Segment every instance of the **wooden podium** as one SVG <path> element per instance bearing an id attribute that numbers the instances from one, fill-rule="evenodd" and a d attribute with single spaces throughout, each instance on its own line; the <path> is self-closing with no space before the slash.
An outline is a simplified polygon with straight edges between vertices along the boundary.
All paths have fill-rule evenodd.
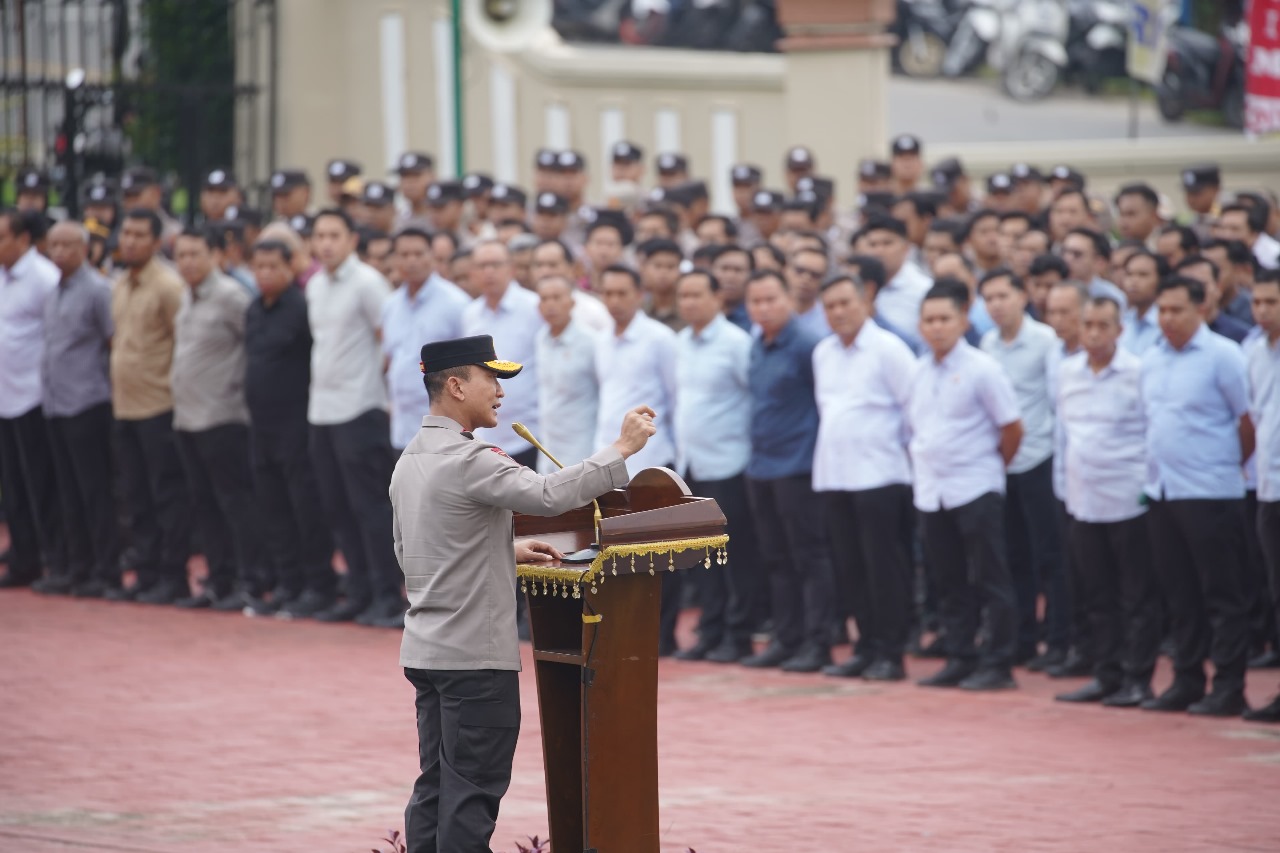
<path id="1" fill-rule="evenodd" d="M 527 594 L 541 721 L 551 842 L 556 853 L 659 853 L 657 731 L 657 668 L 662 574 L 697 566 L 700 571 L 725 561 L 725 517 L 713 499 L 693 497 L 682 479 L 666 468 L 642 470 L 627 486 L 600 497 L 599 554 L 590 564 L 548 564 L 517 567 L 521 588 Z M 568 554 L 596 543 L 594 507 L 589 505 L 552 518 L 515 515 L 515 538 L 537 537 Z"/>

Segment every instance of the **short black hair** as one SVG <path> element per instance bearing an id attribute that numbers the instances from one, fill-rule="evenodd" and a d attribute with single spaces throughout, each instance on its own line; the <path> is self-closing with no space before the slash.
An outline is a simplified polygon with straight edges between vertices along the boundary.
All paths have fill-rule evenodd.
<path id="1" fill-rule="evenodd" d="M 955 218 L 940 218 L 932 221 L 927 229 L 927 233 L 944 233 L 949 235 L 956 246 L 959 247 L 962 242 L 962 236 L 966 230 L 966 226 L 963 221 Z"/>
<path id="2" fill-rule="evenodd" d="M 1034 230 L 1035 221 L 1031 215 L 1021 210 L 1011 210 L 1000 213 L 999 218 L 1002 225 L 1005 222 L 1016 220 L 1021 220 L 1026 222 L 1028 226 L 1028 230 Z"/>
<path id="3" fill-rule="evenodd" d="M 1137 196 L 1142 198 L 1150 207 L 1154 209 L 1159 207 L 1159 197 L 1155 190 L 1147 184 L 1141 182 L 1127 184 L 1121 187 L 1115 195 L 1114 200 L 1117 204 L 1123 197 L 1130 196 Z"/>
<path id="4" fill-rule="evenodd" d="M 1161 280 L 1157 288 L 1157 296 L 1166 292 L 1178 289 L 1185 289 L 1191 302 L 1196 305 L 1202 305 L 1206 298 L 1206 290 L 1204 284 L 1197 279 L 1175 273 Z"/>
<path id="5" fill-rule="evenodd" d="M 534 252 L 543 247 L 549 245 L 557 246 L 563 254 L 563 257 L 566 263 L 571 264 L 575 261 L 575 256 L 572 250 L 564 240 L 558 237 L 554 237 L 542 240 L 533 247 Z"/>
<path id="6" fill-rule="evenodd" d="M 637 218 L 637 222 L 647 217 L 656 216 L 663 219 L 669 232 L 673 235 L 677 234 L 679 230 L 679 220 L 677 215 L 671 207 L 664 205 L 657 204 L 646 207 Z"/>
<path id="7" fill-rule="evenodd" d="M 778 281 L 784 292 L 790 292 L 786 279 L 780 271 L 769 269 L 764 269 L 753 272 L 748 279 L 746 286 L 743 290 L 749 289 L 751 284 L 768 279 L 773 279 Z"/>
<path id="8" fill-rule="evenodd" d="M 1026 287 L 1021 277 L 1016 274 L 1013 270 L 1006 266 L 998 266 L 983 274 L 979 280 L 977 287 L 978 292 L 981 293 L 985 285 L 991 281 L 1001 279 L 1007 279 L 1012 288 L 1026 293 Z"/>
<path id="9" fill-rule="evenodd" d="M 691 276 L 704 276 L 707 280 L 712 293 L 720 292 L 721 284 L 709 268 L 699 266 L 681 274 L 676 281 L 677 288 L 682 281 Z"/>
<path id="10" fill-rule="evenodd" d="M 359 254 L 367 254 L 369 247 L 374 241 L 383 240 L 391 240 L 391 237 L 384 230 L 363 226 L 357 229 L 358 239 L 357 250 Z"/>
<path id="11" fill-rule="evenodd" d="M 1144 247 L 1135 251 L 1124 263 L 1124 269 L 1127 269 L 1130 263 L 1137 258 L 1144 258 L 1151 259 L 1155 264 L 1158 278 L 1162 279 L 1169 275 L 1170 270 L 1169 265 L 1165 258 L 1149 250 Z"/>
<path id="12" fill-rule="evenodd" d="M 473 365 L 461 365 L 450 368 L 425 374 L 423 378 L 425 387 L 430 401 L 434 401 L 440 397 L 449 378 L 454 377 L 466 382 L 470 377 L 470 371 Z"/>
<path id="13" fill-rule="evenodd" d="M 1269 205 L 1255 205 L 1243 204 L 1237 201 L 1223 206 L 1219 212 L 1219 219 L 1229 213 L 1244 212 L 1249 233 L 1258 234 L 1265 230 L 1269 215 Z"/>
<path id="14" fill-rule="evenodd" d="M 1066 236 L 1078 235 L 1083 236 L 1089 240 L 1093 246 L 1094 253 L 1105 260 L 1110 260 L 1112 252 L 1112 248 L 1110 242 L 1105 235 L 1098 231 L 1087 227 L 1079 227 L 1071 230 Z"/>
<path id="15" fill-rule="evenodd" d="M 1257 271 L 1254 282 L 1255 286 L 1259 284 L 1280 284 L 1280 269 L 1262 268 Z"/>
<path id="16" fill-rule="evenodd" d="M 761 242 L 752 247 L 751 252 L 761 249 L 763 249 L 769 252 L 779 267 L 784 267 L 786 263 L 786 257 L 782 250 L 770 243 Z M 753 259 L 753 267 L 754 265 L 754 257 Z"/>
<path id="17" fill-rule="evenodd" d="M 755 260 L 751 251 L 743 246 L 736 244 L 727 244 L 719 247 L 712 247 L 715 251 L 712 262 L 729 253 L 741 253 L 746 257 L 747 261 L 748 270 L 753 272 L 755 269 Z"/>
<path id="18" fill-rule="evenodd" d="M 1090 306 L 1095 307 L 1105 307 L 1109 306 L 1114 308 L 1118 321 L 1123 313 L 1122 305 L 1113 297 L 1108 295 L 1100 295 L 1089 298 L 1086 303 L 1086 307 Z"/>
<path id="19" fill-rule="evenodd" d="M 618 263 L 613 263 L 600 272 L 600 280 L 603 282 L 605 275 L 614 274 L 624 275 L 629 278 L 632 283 L 637 290 L 642 290 L 642 283 L 639 275 L 636 270 L 626 264 Z"/>
<path id="20" fill-rule="evenodd" d="M 391 237 L 394 248 L 401 238 L 416 238 L 424 240 L 430 249 L 432 238 L 432 234 L 426 229 L 420 226 L 412 225 L 408 225 L 396 231 Z"/>
<path id="21" fill-rule="evenodd" d="M 999 212 L 989 208 L 983 208 L 970 215 L 964 224 L 962 233 L 960 237 L 960 242 L 966 242 L 969 238 L 976 224 L 985 219 L 994 218 L 999 222 L 1001 217 Z"/>
<path id="22" fill-rule="evenodd" d="M 877 288 L 877 292 L 884 287 L 888 280 L 887 270 L 881 260 L 873 256 L 862 254 L 853 254 L 844 261 L 846 266 L 857 268 L 859 277 L 865 282 L 873 284 Z"/>
<path id="23" fill-rule="evenodd" d="M 1176 274 L 1198 265 L 1205 265 L 1209 267 L 1211 271 L 1213 280 L 1216 281 L 1220 278 L 1220 269 L 1218 265 L 1210 259 L 1201 255 L 1192 255 L 1184 259 L 1174 266 L 1173 271 Z"/>
<path id="24" fill-rule="evenodd" d="M 962 315 L 967 314 L 970 303 L 970 295 L 968 287 L 964 282 L 952 277 L 943 277 L 936 280 L 932 286 L 926 293 L 921 303 L 921 311 L 927 301 L 941 299 L 951 302 Z"/>
<path id="25" fill-rule="evenodd" d="M 1078 196 L 1087 211 L 1092 211 L 1092 207 L 1088 198 L 1082 189 L 1070 187 L 1061 191 L 1051 200 L 1050 205 L 1051 208 L 1063 199 L 1074 196 Z"/>
<path id="26" fill-rule="evenodd" d="M 876 231 L 889 231 L 903 238 L 907 236 L 906 224 L 894 217 L 881 214 L 876 214 L 869 217 L 866 223 L 858 233 L 861 237 Z"/>
<path id="27" fill-rule="evenodd" d="M 932 193 L 916 191 L 910 191 L 894 199 L 893 206 L 904 203 L 911 204 L 915 216 L 923 218 L 937 217 L 938 206 L 936 196 Z"/>
<path id="28" fill-rule="evenodd" d="M 623 246 L 629 245 L 633 236 L 629 227 L 618 221 L 612 218 L 598 218 L 590 223 L 585 230 L 584 240 L 589 239 L 592 234 L 604 228 L 609 228 L 614 230 L 618 235 L 619 239 Z"/>
<path id="29" fill-rule="evenodd" d="M 327 217 L 339 219 L 343 224 L 348 232 L 356 231 L 356 227 L 353 219 L 343 208 L 332 207 L 323 209 L 316 214 L 313 220 L 313 227 L 323 218 Z"/>
<path id="30" fill-rule="evenodd" d="M 1224 240 L 1215 238 L 1207 241 L 1201 245 L 1201 252 L 1212 249 L 1225 248 L 1227 260 L 1231 265 L 1248 265 L 1256 274 L 1258 267 L 1257 259 L 1248 245 L 1239 240 Z"/>
<path id="31" fill-rule="evenodd" d="M 212 251 L 220 251 L 225 249 L 225 238 L 221 230 L 211 226 L 186 225 L 180 232 L 180 237 L 199 239 Z"/>
<path id="32" fill-rule="evenodd" d="M 1054 271 L 1064 280 L 1070 278 L 1070 269 L 1064 260 L 1058 255 L 1046 253 L 1035 257 L 1029 265 L 1028 274 L 1034 276 L 1040 276 Z"/>
<path id="33" fill-rule="evenodd" d="M 867 297 L 868 283 L 859 276 L 848 273 L 838 273 L 823 281 L 819 292 L 823 293 L 843 283 L 848 283 L 852 285 L 861 297 Z"/>
<path id="34" fill-rule="evenodd" d="M 1185 252 L 1193 252 L 1201 248 L 1201 243 L 1198 236 L 1190 227 L 1174 224 L 1170 224 L 1163 227 L 1158 231 L 1160 237 L 1169 234 L 1174 234 L 1178 235 L 1180 248 Z"/>
<path id="35" fill-rule="evenodd" d="M 680 260 L 684 260 L 684 255 L 679 245 L 673 240 L 665 238 L 652 238 L 636 246 L 636 253 L 645 260 L 659 254 L 673 254 Z"/>
<path id="36" fill-rule="evenodd" d="M 260 253 L 274 253 L 279 254 L 286 263 L 291 263 L 293 256 L 293 252 L 289 245 L 283 241 L 272 239 L 261 240 L 254 244 L 251 250 L 251 257 Z"/>
<path id="37" fill-rule="evenodd" d="M 32 234 L 30 223 L 30 218 L 26 216 L 20 211 L 15 208 L 6 208 L 0 211 L 0 217 L 6 221 L 10 235 L 16 238 L 25 235 L 31 238 Z"/>
<path id="38" fill-rule="evenodd" d="M 136 208 L 125 212 L 125 220 L 144 221 L 148 223 L 151 234 L 154 240 L 160 238 L 163 231 L 163 224 L 157 212 L 149 208 Z"/>

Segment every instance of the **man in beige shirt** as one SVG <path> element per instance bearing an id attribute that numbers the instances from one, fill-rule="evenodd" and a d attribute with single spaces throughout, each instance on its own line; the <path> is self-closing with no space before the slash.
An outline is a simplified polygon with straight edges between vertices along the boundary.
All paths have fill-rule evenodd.
<path id="1" fill-rule="evenodd" d="M 114 328 L 110 365 L 118 454 L 135 552 L 133 565 L 139 582 L 127 590 L 111 591 L 110 596 L 166 605 L 189 595 L 186 567 L 189 554 L 190 518 L 185 483 L 175 448 L 170 374 L 174 345 L 174 320 L 182 301 L 182 282 L 170 267 L 158 259 L 163 225 L 156 211 L 140 208 L 126 212 L 119 236 L 119 253 L 124 272 L 113 284 L 112 309 Z"/>
<path id="2" fill-rule="evenodd" d="M 431 407 L 421 429 L 400 458 L 390 483 L 395 548 L 410 599 L 399 660 L 415 689 L 421 770 L 406 812 L 406 837 L 411 850 L 488 851 L 500 800 L 509 785 L 520 720 L 518 677 L 520 661 L 516 628 L 515 564 L 552 560 L 562 556 L 546 543 L 527 540 L 511 545 L 512 511 L 545 516 L 564 513 L 628 481 L 624 460 L 642 448 L 655 429 L 652 410 L 642 405 L 626 415 L 619 439 L 580 463 L 545 477 L 515 462 L 501 448 L 473 437 L 475 427 L 495 428 L 504 393 L 498 380 L 516 376 L 523 365 L 497 360 L 490 335 L 431 343 L 422 347 L 422 369 Z"/>

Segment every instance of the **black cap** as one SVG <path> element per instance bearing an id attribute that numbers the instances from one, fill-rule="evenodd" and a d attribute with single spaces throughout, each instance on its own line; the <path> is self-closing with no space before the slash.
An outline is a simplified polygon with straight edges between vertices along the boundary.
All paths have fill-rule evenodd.
<path id="1" fill-rule="evenodd" d="M 102 205 L 113 205 L 116 201 L 116 195 L 112 186 L 105 182 L 95 182 L 86 187 L 84 196 L 85 200 L 85 204 Z"/>
<path id="2" fill-rule="evenodd" d="M 1018 183 L 1030 180 L 1041 182 L 1045 180 L 1043 174 L 1035 167 L 1024 162 L 1020 162 L 1013 165 L 1008 172 L 1013 181 Z"/>
<path id="3" fill-rule="evenodd" d="M 457 367 L 474 365 L 485 367 L 504 380 L 518 375 L 524 366 L 520 363 L 498 360 L 490 334 L 468 337 L 434 342 L 423 345 L 420 352 L 420 368 L 423 374 L 435 373 Z"/>
<path id="4" fill-rule="evenodd" d="M 502 183 L 495 183 L 490 193 L 490 203 L 513 204 L 523 208 L 527 205 L 527 195 L 524 190 L 513 185 Z"/>
<path id="5" fill-rule="evenodd" d="M 569 210 L 569 201 L 556 193 L 544 192 L 537 196 L 535 204 L 535 211 L 539 213 L 560 214 L 567 214 Z"/>
<path id="6" fill-rule="evenodd" d="M 823 204 L 832 198 L 835 188 L 833 179 L 807 175 L 797 179 L 796 188 L 797 197 L 806 194 L 811 194 L 815 196 L 817 201 Z"/>
<path id="7" fill-rule="evenodd" d="M 159 185 L 159 177 L 155 171 L 146 167 L 135 167 L 125 172 L 120 181 L 120 188 L 125 196 L 134 195 L 149 187 Z"/>
<path id="8" fill-rule="evenodd" d="M 922 144 L 920 140 L 917 136 L 909 134 L 899 134 L 892 139 L 891 144 L 891 152 L 893 156 L 904 154 L 916 154 L 918 155 L 922 153 Z"/>
<path id="9" fill-rule="evenodd" d="M 660 175 L 667 176 L 682 173 L 687 173 L 688 169 L 688 158 L 683 154 L 675 152 L 665 152 L 657 156 L 656 163 L 657 170 Z"/>
<path id="10" fill-rule="evenodd" d="M 556 154 L 556 163 L 553 168 L 557 171 L 562 172 L 579 172 L 586 168 L 586 161 L 584 156 L 579 152 L 571 150 L 565 150 Z"/>
<path id="11" fill-rule="evenodd" d="M 868 158 L 860 161 L 858 172 L 859 177 L 866 180 L 884 180 L 891 177 L 891 169 L 890 164 L 886 162 Z"/>
<path id="12" fill-rule="evenodd" d="M 537 151 L 535 157 L 535 168 L 545 170 L 552 170 L 557 168 L 558 158 L 557 152 L 548 148 L 542 148 Z"/>
<path id="13" fill-rule="evenodd" d="M 1221 174 L 1220 167 L 1216 164 L 1200 164 L 1191 166 L 1183 170 L 1182 177 L 1183 186 L 1188 190 L 1194 190 L 1206 187 L 1221 185 Z"/>
<path id="14" fill-rule="evenodd" d="M 960 177 L 965 175 L 964 169 L 958 158 L 951 157 L 943 160 L 936 164 L 932 170 L 931 174 L 934 185 L 938 187 L 950 187 Z"/>
<path id="15" fill-rule="evenodd" d="M 394 203 L 394 190 L 387 184 L 377 181 L 370 181 L 364 184 L 361 200 L 364 204 L 377 207 L 384 207 Z"/>
<path id="16" fill-rule="evenodd" d="M 227 170 L 220 168 L 212 170 L 207 174 L 203 185 L 205 189 L 228 189 L 235 188 L 237 184 L 235 177 Z"/>
<path id="17" fill-rule="evenodd" d="M 328 162 L 326 173 L 330 181 L 344 182 L 349 179 L 361 175 L 362 171 L 362 167 L 357 163 L 353 161 L 344 159 L 334 159 Z"/>
<path id="18" fill-rule="evenodd" d="M 679 191 L 687 198 L 691 201 L 705 200 L 709 198 L 709 191 L 706 182 L 702 180 L 693 180 L 680 183 L 674 189 Z"/>
<path id="19" fill-rule="evenodd" d="M 629 220 L 623 211 L 611 208 L 584 208 L 581 212 L 582 217 L 587 221 L 587 233 L 590 234 L 596 227 L 609 226 L 617 230 L 624 246 L 630 245 L 634 237 L 634 230 Z"/>
<path id="20" fill-rule="evenodd" d="M 641 161 L 644 153 L 642 148 L 630 141 L 622 140 L 614 144 L 611 149 L 612 162 L 617 163 L 633 163 Z"/>
<path id="21" fill-rule="evenodd" d="M 1066 181 L 1074 187 L 1078 189 L 1083 189 L 1085 185 L 1085 179 L 1084 175 L 1068 165 L 1060 164 L 1053 167 L 1049 174 L 1050 180 Z"/>
<path id="22" fill-rule="evenodd" d="M 443 206 L 452 201 L 461 201 L 465 198 L 461 182 L 454 180 L 433 182 L 427 189 L 426 199 L 429 206 Z"/>
<path id="23" fill-rule="evenodd" d="M 298 214 L 288 219 L 288 226 L 304 238 L 311 236 L 314 222 L 313 218 L 304 214 Z"/>
<path id="24" fill-rule="evenodd" d="M 16 189 L 19 194 L 25 192 L 45 194 L 50 184 L 48 176 L 42 171 L 35 169 L 25 169 L 16 176 L 15 183 Z"/>
<path id="25" fill-rule="evenodd" d="M 752 196 L 751 205 L 752 210 L 756 212 L 778 212 L 782 210 L 784 205 L 784 198 L 782 194 L 771 190 L 759 190 Z"/>
<path id="26" fill-rule="evenodd" d="M 1007 194 L 1012 191 L 1014 182 L 1010 175 L 1002 172 L 998 172 L 987 177 L 987 190 L 988 194 Z"/>
<path id="27" fill-rule="evenodd" d="M 461 182 L 465 197 L 469 199 L 477 197 L 491 190 L 494 185 L 493 179 L 489 176 L 482 173 L 474 172 L 466 175 Z"/>
<path id="28" fill-rule="evenodd" d="M 743 163 L 732 166 L 731 173 L 731 180 L 734 186 L 752 186 L 757 185 L 761 182 L 763 175 L 762 170 L 755 165 Z"/>
<path id="29" fill-rule="evenodd" d="M 274 172 L 270 180 L 271 189 L 273 194 L 282 194 L 300 186 L 310 186 L 309 177 L 305 171 L 296 169 L 284 169 Z"/>
<path id="30" fill-rule="evenodd" d="M 434 159 L 430 154 L 410 151 L 404 153 L 399 157 L 394 171 L 399 174 L 416 173 L 434 169 Z"/>
<path id="31" fill-rule="evenodd" d="M 804 146 L 794 146 L 787 150 L 785 158 L 785 167 L 790 171 L 806 170 L 814 168 L 815 164 L 815 159 L 813 154 L 810 149 Z"/>

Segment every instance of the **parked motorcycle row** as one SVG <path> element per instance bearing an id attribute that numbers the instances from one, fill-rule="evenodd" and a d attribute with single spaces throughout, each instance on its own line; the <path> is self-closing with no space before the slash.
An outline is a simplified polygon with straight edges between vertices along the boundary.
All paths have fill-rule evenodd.
<path id="1" fill-rule="evenodd" d="M 984 64 L 998 75 L 1003 90 L 1015 100 L 1032 101 L 1047 97 L 1062 83 L 1079 85 L 1089 93 L 1098 92 L 1107 80 L 1125 78 L 1132 5 L 1128 0 L 898 0 L 895 34 L 900 38 L 892 56 L 895 70 L 912 77 L 959 77 L 974 73 Z M 1179 121 L 1189 109 L 1220 110 L 1228 126 L 1243 128 L 1247 26 L 1241 22 L 1225 23 L 1217 36 L 1176 24 L 1177 6 L 1173 4 L 1165 21 L 1151 22 L 1165 28 L 1165 69 L 1156 90 L 1158 107 L 1165 120 Z"/>

